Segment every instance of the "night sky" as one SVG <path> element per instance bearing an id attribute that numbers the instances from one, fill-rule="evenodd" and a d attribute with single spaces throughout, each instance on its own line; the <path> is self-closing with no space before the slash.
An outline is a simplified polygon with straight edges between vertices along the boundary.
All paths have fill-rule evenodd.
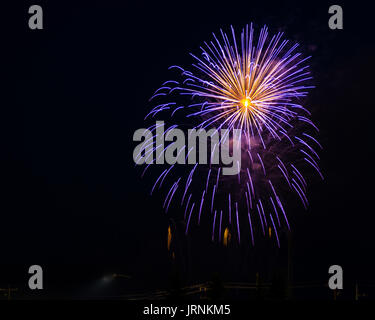
<path id="1" fill-rule="evenodd" d="M 2 21 L 2 59 L 0 185 L 0 287 L 11 286 L 20 288 L 20 296 L 89 296 L 94 294 L 95 282 L 105 274 L 116 272 L 133 276 L 124 286 L 129 292 L 168 287 L 170 283 L 170 259 L 166 246 L 169 217 L 162 212 L 162 198 L 149 196 L 150 183 L 139 178 L 141 171 L 135 168 L 132 156 L 135 145 L 132 140 L 133 132 L 144 125 L 143 119 L 151 105 L 147 100 L 163 82 L 173 78 L 167 68 L 175 64 L 188 67 L 192 61 L 189 52 L 200 53 L 199 46 L 222 28 L 227 30 L 232 24 L 237 30 L 252 21 L 258 30 L 266 23 L 272 33 L 284 30 L 286 38 L 300 42 L 303 54 L 312 56 L 310 64 L 315 87 L 307 97 L 314 121 L 320 128 L 319 140 L 323 146 L 321 168 L 326 180 L 313 179 L 308 191 L 310 209 L 291 213 L 293 236 L 293 279 L 298 282 L 327 283 L 328 267 L 334 264 L 342 265 L 344 272 L 344 289 L 353 285 L 355 281 L 375 284 L 373 184 L 373 84 L 375 48 L 373 42 L 372 11 L 357 1 L 351 3 L 337 2 L 344 10 L 344 30 L 329 30 L 328 23 L 330 2 L 232 1 L 176 1 L 172 2 L 112 1 L 49 1 L 17 2 Z M 255 275 L 247 248 L 223 248 L 211 242 L 209 230 L 197 230 L 186 239 L 190 257 L 189 268 L 184 281 L 191 283 L 209 280 L 216 271 L 227 281 L 254 281 Z M 27 290 L 28 266 L 39 263 L 44 269 L 46 289 L 41 293 Z M 40 4 L 44 11 L 44 30 L 29 30 L 27 9 L 32 4 Z M 256 255 L 286 254 L 260 247 Z"/>

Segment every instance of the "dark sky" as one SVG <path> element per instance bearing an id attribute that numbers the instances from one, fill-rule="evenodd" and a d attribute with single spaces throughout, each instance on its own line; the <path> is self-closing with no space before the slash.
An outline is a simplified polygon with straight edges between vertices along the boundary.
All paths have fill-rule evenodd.
<path id="1" fill-rule="evenodd" d="M 148 195 L 150 185 L 140 179 L 140 171 L 134 168 L 132 135 L 136 129 L 143 126 L 143 119 L 149 106 L 148 99 L 159 85 L 170 78 L 168 67 L 175 64 L 188 66 L 191 62 L 188 52 L 198 52 L 202 42 L 211 38 L 211 33 L 230 26 L 240 28 L 253 21 L 258 29 L 266 23 L 272 31 L 283 30 L 289 39 L 300 42 L 305 53 L 313 56 L 310 64 L 316 87 L 309 96 L 314 120 L 320 128 L 320 140 L 324 147 L 321 166 L 326 179 L 312 183 L 308 195 L 312 202 L 308 212 L 299 212 L 293 228 L 293 262 L 296 280 L 327 282 L 329 265 L 342 265 L 348 286 L 356 280 L 375 283 L 373 254 L 375 249 L 373 195 L 373 70 L 375 54 L 370 12 L 358 1 L 350 3 L 337 2 L 344 9 L 344 30 L 329 30 L 328 25 L 328 8 L 331 2 L 231 1 L 170 2 L 112 1 L 48 1 L 18 2 L 2 22 L 2 83 L 0 175 L 0 287 L 10 284 L 22 288 L 26 293 L 27 269 L 31 264 L 44 266 L 47 291 L 43 295 L 64 290 L 78 294 L 74 287 L 82 288 L 109 271 L 133 275 L 131 286 L 133 290 L 166 286 L 170 268 L 166 245 L 168 218 L 161 210 L 161 200 Z M 229 254 L 211 243 L 208 236 L 200 235 L 190 240 L 192 263 L 188 278 L 193 282 L 209 278 L 214 271 L 222 271 L 225 259 L 225 279 L 254 280 L 243 265 L 246 249 L 234 250 Z M 28 30 L 28 7 L 32 4 L 41 4 L 44 10 L 44 31 Z"/>

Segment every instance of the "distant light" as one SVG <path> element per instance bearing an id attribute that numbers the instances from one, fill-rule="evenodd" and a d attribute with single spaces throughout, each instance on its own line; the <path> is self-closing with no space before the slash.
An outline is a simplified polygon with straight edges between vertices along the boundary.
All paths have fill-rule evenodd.
<path id="1" fill-rule="evenodd" d="M 114 277 L 113 275 L 105 275 L 104 277 L 103 275 L 102 282 L 104 283 L 108 283 L 112 281 Z"/>

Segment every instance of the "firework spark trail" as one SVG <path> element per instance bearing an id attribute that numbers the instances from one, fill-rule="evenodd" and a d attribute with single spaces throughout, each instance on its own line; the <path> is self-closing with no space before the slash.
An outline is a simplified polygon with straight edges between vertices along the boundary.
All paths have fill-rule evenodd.
<path id="1" fill-rule="evenodd" d="M 177 180 L 171 181 L 164 203 L 167 211 L 173 198 L 181 197 L 175 205 L 185 206 L 184 211 L 187 233 L 189 228 L 191 216 L 196 213 L 200 225 L 202 211 L 208 212 L 212 220 L 212 240 L 222 238 L 221 232 L 233 223 L 240 243 L 241 221 L 246 221 L 242 215 L 248 215 L 251 245 L 254 245 L 254 238 L 257 233 L 265 234 L 265 228 L 273 226 L 276 243 L 280 246 L 279 232 L 285 224 L 290 231 L 289 224 L 282 200 L 279 196 L 285 194 L 285 190 L 289 190 L 299 199 L 304 207 L 308 206 L 306 177 L 303 173 L 315 170 L 323 180 L 318 164 L 319 156 L 315 148 L 323 148 L 314 136 L 318 129 L 309 118 L 310 112 L 299 103 L 313 86 L 306 85 L 312 78 L 305 63 L 310 57 L 304 58 L 301 53 L 297 52 L 298 44 L 290 45 L 288 40 L 283 40 L 283 32 L 270 37 L 266 26 L 261 28 L 257 43 L 252 24 L 245 26 L 238 41 L 233 27 L 228 35 L 220 30 L 220 40 L 214 33 L 212 41 L 203 43 L 201 57 L 192 54 L 194 73 L 179 66 L 172 66 L 168 69 L 178 72 L 182 80 L 178 81 L 172 80 L 164 82 L 160 88 L 156 90 L 150 101 L 160 101 L 144 118 L 164 117 L 173 123 L 166 131 L 183 126 L 187 121 L 193 129 L 240 129 L 244 137 L 241 141 L 242 163 L 237 176 L 223 177 L 219 168 L 212 163 L 212 153 L 208 165 L 196 165 L 185 174 L 176 173 L 177 168 L 173 165 L 163 170 L 153 185 L 151 193 L 174 175 L 180 176 Z M 150 125 L 153 137 L 147 140 L 148 144 L 157 138 L 158 125 Z M 147 155 L 158 154 L 161 150 L 160 146 L 152 145 Z M 229 138 L 229 132 L 212 149 L 219 148 Z M 158 159 L 151 159 L 142 175 L 149 168 L 150 164 L 157 163 Z M 215 228 L 216 218 L 219 214 L 219 228 Z M 166 102 L 167 96 L 177 100 Z M 197 152 L 191 148 L 187 153 L 185 160 L 192 151 Z M 188 103 L 184 102 L 185 97 L 191 98 Z M 178 152 L 185 154 L 185 147 Z"/>

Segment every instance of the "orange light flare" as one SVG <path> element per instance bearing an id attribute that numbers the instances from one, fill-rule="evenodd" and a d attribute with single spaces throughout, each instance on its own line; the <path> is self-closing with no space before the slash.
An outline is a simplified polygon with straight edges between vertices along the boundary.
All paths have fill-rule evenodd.
<path id="1" fill-rule="evenodd" d="M 168 226 L 168 231 L 167 246 L 169 252 L 171 244 L 172 239 L 172 235 L 171 228 L 172 227 Z"/>
<path id="2" fill-rule="evenodd" d="M 243 111 L 251 111 L 249 110 L 255 106 L 252 103 L 251 99 L 248 97 L 241 99 L 240 102 L 240 103 L 242 107 Z"/>

